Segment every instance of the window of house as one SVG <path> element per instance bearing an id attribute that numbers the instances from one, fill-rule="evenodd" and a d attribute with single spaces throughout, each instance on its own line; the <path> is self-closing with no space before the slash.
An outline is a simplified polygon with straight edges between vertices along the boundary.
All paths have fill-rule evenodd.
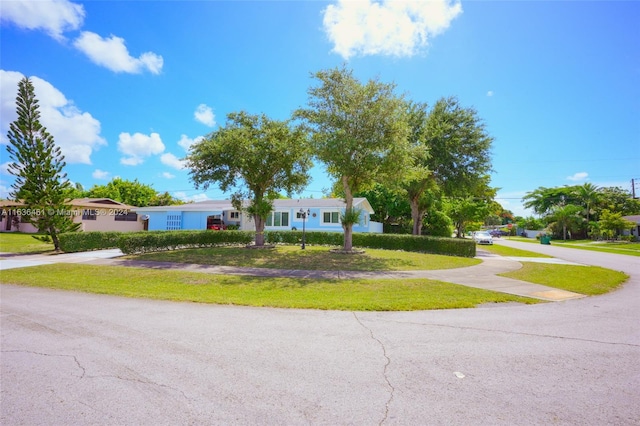
<path id="1" fill-rule="evenodd" d="M 127 212 L 129 213 L 116 214 L 114 218 L 116 222 L 117 221 L 125 221 L 134 222 L 138 220 L 138 216 L 137 213 L 133 212 Z"/>
<path id="2" fill-rule="evenodd" d="M 231 213 L 230 211 L 229 218 L 232 219 L 239 219 L 240 212 L 236 211 L 232 211 Z"/>
<path id="3" fill-rule="evenodd" d="M 97 210 L 93 209 L 84 209 L 83 211 L 82 220 L 96 220 L 97 218 Z"/>
<path id="4" fill-rule="evenodd" d="M 266 226 L 285 227 L 289 226 L 289 212 L 271 212 L 269 216 L 267 217 Z"/>
<path id="5" fill-rule="evenodd" d="M 340 213 L 336 211 L 331 212 L 327 211 L 323 213 L 323 218 L 322 223 L 325 224 L 339 224 L 340 222 Z"/>

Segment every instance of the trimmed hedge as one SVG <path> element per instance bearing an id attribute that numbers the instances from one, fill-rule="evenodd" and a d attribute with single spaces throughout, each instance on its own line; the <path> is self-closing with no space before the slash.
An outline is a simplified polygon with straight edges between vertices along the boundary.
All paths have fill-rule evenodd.
<path id="1" fill-rule="evenodd" d="M 61 250 L 68 253 L 75 252 L 90 251 L 97 250 L 118 248 L 118 241 L 122 233 L 120 232 L 73 232 L 71 233 L 64 233 L 59 235 L 60 245 Z"/>
<path id="2" fill-rule="evenodd" d="M 391 250 L 399 250 L 466 257 L 474 257 L 476 253 L 476 245 L 474 241 L 469 239 L 460 239 L 445 237 L 418 236 L 399 234 L 353 233 L 353 247 L 361 247 Z M 306 233 L 305 238 L 306 244 L 315 245 L 322 245 L 343 246 L 344 234 L 340 232 L 323 232 L 311 231 Z M 269 243 L 298 244 L 302 242 L 302 231 L 265 231 L 265 241 Z"/>
<path id="3" fill-rule="evenodd" d="M 67 233 L 60 235 L 61 249 L 66 252 L 76 252 L 115 248 L 119 248 L 126 254 L 171 250 L 189 247 L 205 247 L 235 244 L 249 244 L 254 241 L 255 232 L 251 231 L 204 231 L 161 231 L 123 232 L 85 232 Z M 439 237 L 387 234 L 353 233 L 353 246 L 391 250 L 399 250 L 468 257 L 473 257 L 477 254 L 474 240 Z M 341 232 L 325 232 L 311 231 L 305 233 L 305 242 L 310 245 L 342 246 L 344 237 Z M 302 231 L 265 231 L 265 241 L 269 244 L 300 244 L 302 240 Z"/>
<path id="4" fill-rule="evenodd" d="M 174 250 L 178 248 L 195 247 L 206 247 L 233 244 L 248 244 L 253 241 L 255 233 L 250 231 L 217 231 L 205 230 L 203 231 L 151 231 L 131 234 L 123 233 L 118 242 L 118 246 L 125 254 L 150 252 L 168 250 Z"/>

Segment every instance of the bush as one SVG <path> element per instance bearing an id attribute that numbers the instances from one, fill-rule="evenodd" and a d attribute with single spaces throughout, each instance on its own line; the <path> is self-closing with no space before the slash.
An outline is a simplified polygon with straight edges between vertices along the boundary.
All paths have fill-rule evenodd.
<path id="1" fill-rule="evenodd" d="M 420 236 L 393 234 L 353 233 L 353 246 L 391 250 L 399 250 L 468 257 L 474 257 L 476 253 L 476 246 L 474 240 L 458 239 L 443 237 Z M 306 233 L 305 240 L 306 244 L 319 245 L 343 246 L 344 236 L 341 232 L 323 232 L 311 231 Z M 265 241 L 271 244 L 281 243 L 286 244 L 300 244 L 302 240 L 302 231 L 265 231 Z"/>
<path id="2" fill-rule="evenodd" d="M 68 253 L 75 252 L 90 251 L 97 250 L 118 248 L 118 240 L 122 233 L 120 232 L 73 232 L 71 233 L 64 233 L 59 235 L 60 245 L 61 250 Z"/>
<path id="3" fill-rule="evenodd" d="M 206 247 L 237 244 L 250 244 L 254 239 L 255 233 L 251 231 L 218 231 L 205 230 L 201 231 L 152 231 L 130 232 L 86 232 L 66 233 L 60 235 L 61 249 L 66 252 L 74 252 L 118 248 L 126 254 L 171 250 L 190 247 Z M 476 244 L 471 240 L 439 237 L 387 234 L 353 233 L 353 246 L 358 247 L 431 253 L 467 257 L 474 257 L 476 253 Z M 342 232 L 327 232 L 311 231 L 305 233 L 305 243 L 311 245 L 343 246 L 344 237 Z M 302 240 L 302 231 L 265 231 L 265 242 L 269 244 L 300 244 Z"/>
<path id="4" fill-rule="evenodd" d="M 118 241 L 118 246 L 124 254 L 141 253 L 169 250 L 174 250 L 178 248 L 195 247 L 206 247 L 233 244 L 248 244 L 252 242 L 254 237 L 255 232 L 245 231 L 218 231 L 205 230 L 201 231 L 152 231 L 132 233 L 122 233 Z"/>

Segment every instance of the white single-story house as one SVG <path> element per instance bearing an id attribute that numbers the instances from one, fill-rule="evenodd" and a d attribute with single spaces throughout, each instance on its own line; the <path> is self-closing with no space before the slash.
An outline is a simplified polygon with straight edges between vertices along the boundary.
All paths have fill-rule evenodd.
<path id="1" fill-rule="evenodd" d="M 69 200 L 69 210 L 55 212 L 55 214 L 63 214 L 72 218 L 74 222 L 81 224 L 80 231 L 118 231 L 122 232 L 133 231 L 142 231 L 145 224 L 132 209 L 134 207 L 106 198 L 82 198 Z M 1 212 L 0 221 L 0 232 L 16 232 L 35 233 L 39 230 L 33 225 L 25 221 L 27 215 L 47 214 L 45 212 L 29 211 L 22 202 L 3 200 L 0 203 Z"/>
<path id="2" fill-rule="evenodd" d="M 200 202 L 180 205 L 149 207 L 136 207 L 132 209 L 146 222 L 145 230 L 200 230 L 209 229 L 212 224 L 221 221 L 226 225 L 237 225 L 240 230 L 255 230 L 255 225 L 251 216 L 234 208 L 230 200 L 209 200 Z M 265 230 L 302 230 L 304 225 L 305 229 L 311 231 L 320 231 L 343 232 L 339 216 L 345 211 L 345 203 L 343 199 L 326 198 L 322 199 L 277 199 L 273 201 L 274 209 L 266 220 Z M 361 210 L 360 223 L 353 227 L 354 232 L 382 233 L 382 224 L 378 222 L 371 222 L 370 217 L 374 212 L 366 198 L 354 198 L 354 208 Z"/>

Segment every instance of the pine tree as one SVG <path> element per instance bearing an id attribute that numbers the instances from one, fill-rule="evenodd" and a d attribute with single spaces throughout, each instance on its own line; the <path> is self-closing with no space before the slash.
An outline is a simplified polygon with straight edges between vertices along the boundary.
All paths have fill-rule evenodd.
<path id="1" fill-rule="evenodd" d="M 65 204 L 66 196 L 70 193 L 71 185 L 63 171 L 66 163 L 59 147 L 55 145 L 54 139 L 41 124 L 38 102 L 35 96 L 33 84 L 29 78 L 23 78 L 18 84 L 18 95 L 16 99 L 16 107 L 18 118 L 10 124 L 10 129 L 7 134 L 10 143 L 7 148 L 10 157 L 9 172 L 16 177 L 10 196 L 15 200 L 24 203 L 24 211 L 31 214 L 27 216 L 28 221 L 50 237 L 57 251 L 60 250 L 58 234 L 79 229 L 79 224 L 73 222 L 70 215 L 66 214 L 72 210 Z"/>

